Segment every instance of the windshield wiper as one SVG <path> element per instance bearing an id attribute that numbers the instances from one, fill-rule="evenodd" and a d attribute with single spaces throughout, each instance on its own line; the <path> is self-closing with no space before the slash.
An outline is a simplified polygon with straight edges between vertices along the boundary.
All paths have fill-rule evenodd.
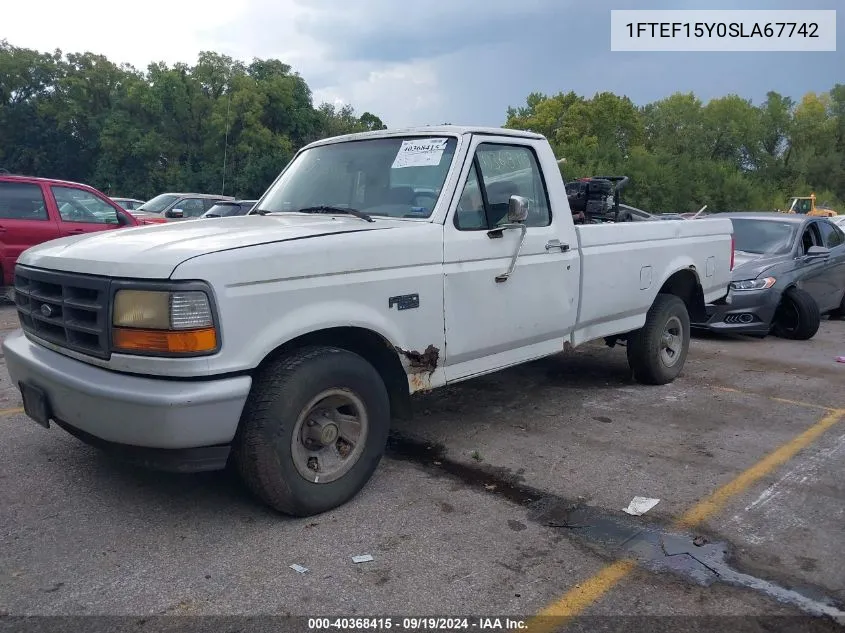
<path id="1" fill-rule="evenodd" d="M 351 208 L 339 207 L 327 205 L 306 207 L 296 210 L 300 213 L 318 213 L 331 214 L 336 213 L 352 215 L 368 222 L 375 222 L 375 220 L 369 215 L 359 210 Z"/>

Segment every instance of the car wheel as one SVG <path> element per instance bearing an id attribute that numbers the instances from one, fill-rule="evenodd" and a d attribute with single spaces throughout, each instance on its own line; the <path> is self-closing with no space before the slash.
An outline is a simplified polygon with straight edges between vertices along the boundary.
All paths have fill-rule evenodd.
<path id="1" fill-rule="evenodd" d="M 647 314 L 645 326 L 628 336 L 627 355 L 629 365 L 637 381 L 644 384 L 662 385 L 673 381 L 681 372 L 688 352 L 690 340 L 690 322 L 686 305 L 678 296 L 659 293 Z"/>
<path id="2" fill-rule="evenodd" d="M 778 337 L 795 340 L 809 340 L 817 333 L 820 325 L 821 317 L 818 305 L 810 295 L 801 289 L 793 287 L 786 290 L 776 311 L 774 316 L 772 332 Z"/>
<path id="3" fill-rule="evenodd" d="M 358 355 L 342 349 L 321 346 L 300 349 L 271 362 L 258 373 L 244 410 L 234 445 L 235 467 L 250 490 L 267 505 L 283 513 L 295 516 L 312 516 L 340 506 L 359 492 L 372 476 L 385 450 L 390 424 L 390 410 L 387 390 L 381 377 L 371 364 Z"/>

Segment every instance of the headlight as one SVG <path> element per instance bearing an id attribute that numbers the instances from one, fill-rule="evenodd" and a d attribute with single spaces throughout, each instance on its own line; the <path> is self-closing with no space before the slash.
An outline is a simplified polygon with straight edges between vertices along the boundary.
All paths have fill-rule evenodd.
<path id="1" fill-rule="evenodd" d="M 731 290 L 739 291 L 748 290 L 758 290 L 771 288 L 776 283 L 776 278 L 772 277 L 766 277 L 768 278 L 763 278 L 748 280 L 744 280 L 733 282 L 730 285 Z"/>
<path id="2" fill-rule="evenodd" d="M 218 338 L 208 295 L 200 290 L 185 290 L 164 291 L 121 289 L 114 295 L 112 340 L 115 351 L 134 353 L 162 353 L 176 355 L 199 355 L 215 352 L 218 346 Z"/>

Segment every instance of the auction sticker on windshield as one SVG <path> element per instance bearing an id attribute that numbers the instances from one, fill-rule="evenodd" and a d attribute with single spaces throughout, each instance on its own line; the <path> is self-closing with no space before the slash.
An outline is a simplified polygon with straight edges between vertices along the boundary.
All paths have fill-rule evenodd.
<path id="1" fill-rule="evenodd" d="M 433 166 L 439 165 L 448 141 L 446 138 L 433 138 L 431 139 L 426 139 L 404 140 L 392 165 L 393 170 L 406 167 Z"/>

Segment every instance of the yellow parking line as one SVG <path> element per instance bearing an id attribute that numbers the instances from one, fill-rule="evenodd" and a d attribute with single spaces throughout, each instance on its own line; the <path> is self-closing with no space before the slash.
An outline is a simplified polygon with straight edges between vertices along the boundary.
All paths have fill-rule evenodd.
<path id="1" fill-rule="evenodd" d="M 541 630 L 550 631 L 564 623 L 561 618 L 573 617 L 578 614 L 600 598 L 633 570 L 636 564 L 633 560 L 623 559 L 606 566 L 592 577 L 582 582 L 562 596 L 560 599 L 549 605 L 539 613 L 529 623 L 528 630 L 532 632 Z"/>
<path id="2" fill-rule="evenodd" d="M 801 407 L 821 410 L 831 412 L 837 411 L 836 408 L 810 403 L 771 396 L 760 394 L 753 392 L 740 390 L 733 388 L 717 386 L 713 388 L 719 391 L 727 392 L 742 395 L 759 397 L 782 403 Z"/>
<path id="3" fill-rule="evenodd" d="M 845 414 L 845 410 L 834 410 L 826 415 L 814 425 L 768 455 L 734 479 L 698 503 L 675 522 L 675 527 L 682 529 L 697 525 L 719 512 L 730 499 L 748 488 L 762 478 L 786 463 L 802 450 L 811 444 L 826 431 L 838 422 Z"/>
<path id="4" fill-rule="evenodd" d="M 699 502 L 673 523 L 676 529 L 686 529 L 696 526 L 718 513 L 730 499 L 740 494 L 762 478 L 786 463 L 800 451 L 808 446 L 845 416 L 845 409 L 838 409 L 830 412 L 801 434 L 793 438 L 707 497 Z M 628 575 L 637 566 L 633 560 L 622 559 L 607 566 L 595 575 L 575 587 L 546 607 L 527 623 L 529 631 L 538 633 L 558 630 L 566 623 L 566 619 L 576 616 L 602 597 Z"/>
<path id="5" fill-rule="evenodd" d="M 21 406 L 17 408 L 3 409 L 0 410 L 0 417 L 6 416 L 24 412 L 24 410 Z"/>

